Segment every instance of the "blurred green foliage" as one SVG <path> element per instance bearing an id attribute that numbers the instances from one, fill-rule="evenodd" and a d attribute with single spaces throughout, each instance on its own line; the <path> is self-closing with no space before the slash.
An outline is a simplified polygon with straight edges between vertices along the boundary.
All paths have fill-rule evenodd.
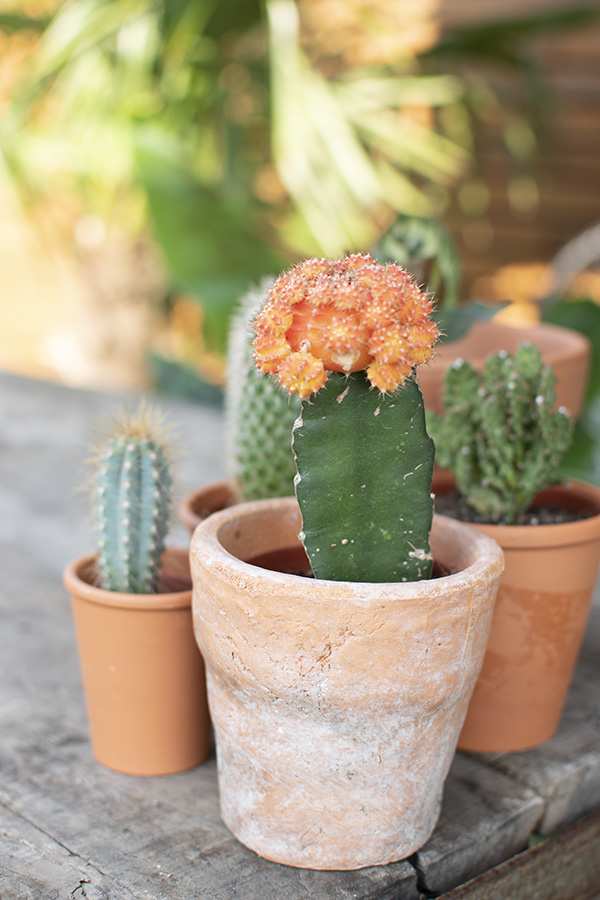
<path id="1" fill-rule="evenodd" d="M 422 55 L 407 50 L 379 64 L 349 66 L 341 58 L 327 64 L 308 50 L 303 39 L 302 4 L 294 0 L 65 0 L 47 18 L 18 11 L 0 16 L 0 28 L 10 35 L 23 30 L 41 34 L 0 126 L 0 146 L 5 166 L 27 202 L 69 197 L 73 215 L 92 213 L 132 234 L 150 228 L 162 252 L 174 288 L 200 299 L 208 348 L 224 349 L 229 313 L 248 284 L 306 254 L 335 255 L 372 246 L 398 214 L 440 217 L 452 191 L 471 169 L 476 152 L 475 124 L 493 109 L 505 109 L 507 144 L 515 159 L 527 162 L 536 148 L 535 128 L 548 96 L 526 46 L 531 36 L 547 29 L 580 24 L 595 14 L 590 7 L 574 7 L 520 20 L 464 28 L 444 37 Z M 490 67 L 518 75 L 513 98 L 496 96 L 488 80 Z M 456 298 L 456 284 L 446 299 L 451 306 Z"/>

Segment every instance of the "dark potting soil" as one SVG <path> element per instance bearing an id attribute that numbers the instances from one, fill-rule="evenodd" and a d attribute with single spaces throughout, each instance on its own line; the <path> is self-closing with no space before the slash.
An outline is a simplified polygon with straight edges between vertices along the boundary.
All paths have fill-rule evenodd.
<path id="1" fill-rule="evenodd" d="M 561 524 L 585 519 L 597 514 L 598 510 L 593 508 L 583 510 L 569 509 L 554 505 L 550 505 L 531 508 L 519 516 L 513 525 L 544 525 Z M 435 512 L 465 522 L 473 524 L 491 524 L 489 520 L 478 513 L 469 506 L 462 494 L 456 491 L 445 494 L 440 494 L 435 496 Z"/>

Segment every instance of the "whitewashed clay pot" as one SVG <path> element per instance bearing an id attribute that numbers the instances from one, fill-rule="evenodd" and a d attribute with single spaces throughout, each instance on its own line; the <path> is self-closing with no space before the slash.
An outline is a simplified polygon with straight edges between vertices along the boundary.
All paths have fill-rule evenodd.
<path id="1" fill-rule="evenodd" d="M 438 820 L 444 782 L 484 654 L 503 558 L 497 544 L 469 526 L 436 516 L 431 541 L 436 560 L 456 574 L 419 583 L 373 584 L 324 581 L 264 569 L 247 561 L 295 546 L 298 556 L 300 516 L 294 497 L 241 504 L 211 515 L 195 530 L 191 550 L 195 633 L 206 663 L 209 700 L 216 735 L 221 811 L 225 823 L 240 841 L 268 860 L 313 869 L 352 869 L 404 859 L 426 842 Z"/>

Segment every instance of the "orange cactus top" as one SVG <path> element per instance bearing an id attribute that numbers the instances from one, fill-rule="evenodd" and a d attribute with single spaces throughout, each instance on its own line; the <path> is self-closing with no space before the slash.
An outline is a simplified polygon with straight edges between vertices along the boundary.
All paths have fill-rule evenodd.
<path id="1" fill-rule="evenodd" d="M 256 321 L 255 356 L 258 368 L 263 372 L 275 374 L 290 394 L 296 392 L 304 399 L 325 385 L 327 370 L 349 373 L 365 369 L 369 382 L 383 393 L 391 392 L 404 383 L 414 367 L 431 359 L 439 332 L 431 318 L 432 306 L 429 297 L 419 289 L 405 270 L 394 263 L 380 264 L 367 255 L 353 254 L 340 260 L 310 259 L 282 275 L 276 280 Z"/>

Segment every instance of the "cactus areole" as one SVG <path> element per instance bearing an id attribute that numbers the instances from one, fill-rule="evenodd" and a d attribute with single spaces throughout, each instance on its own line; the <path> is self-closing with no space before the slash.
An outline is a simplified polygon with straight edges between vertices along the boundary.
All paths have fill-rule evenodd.
<path id="1" fill-rule="evenodd" d="M 424 404 L 415 373 L 416 366 L 431 359 L 438 329 L 430 317 L 432 309 L 429 297 L 417 287 L 405 270 L 393 263 L 382 265 L 364 255 L 351 255 L 341 260 L 310 259 L 277 278 L 255 322 L 255 357 L 259 370 L 275 375 L 290 394 L 297 393 L 303 402 L 293 430 L 293 446 L 297 469 L 295 485 L 302 516 L 302 538 L 316 578 L 365 582 L 403 582 L 430 578 L 432 566 L 429 538 L 433 513 L 431 490 L 435 448 L 426 430 Z"/>

